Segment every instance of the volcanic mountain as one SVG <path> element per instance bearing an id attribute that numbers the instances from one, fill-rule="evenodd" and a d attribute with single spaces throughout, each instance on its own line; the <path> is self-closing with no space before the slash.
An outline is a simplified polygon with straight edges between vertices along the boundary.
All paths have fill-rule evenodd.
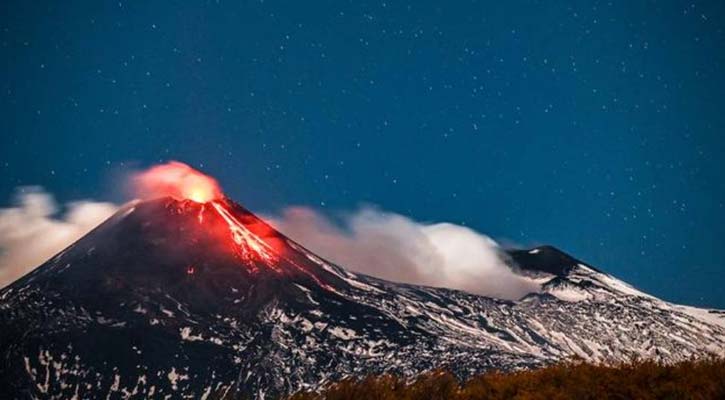
<path id="1" fill-rule="evenodd" d="M 697 356 L 725 355 L 725 319 L 722 313 L 671 304 L 643 293 L 617 279 L 549 246 L 508 252 L 512 270 L 540 284 L 540 290 L 514 302 L 454 290 L 395 283 L 351 272 L 313 254 L 227 198 L 201 202 L 166 197 L 130 203 L 79 241 L 0 292 L 0 391 L 7 399 L 48 398 L 266 398 L 318 387 L 343 377 L 387 373 L 409 376 L 442 367 L 463 378 L 486 370 L 532 368 L 575 356 L 594 361 L 613 361 L 644 357 L 670 362 Z"/>

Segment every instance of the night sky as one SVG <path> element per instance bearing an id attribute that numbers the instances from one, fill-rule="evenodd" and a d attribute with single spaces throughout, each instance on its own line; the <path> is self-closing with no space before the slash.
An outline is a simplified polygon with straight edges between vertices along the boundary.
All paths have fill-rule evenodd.
<path id="1" fill-rule="evenodd" d="M 547 1 L 515 2 L 190 2 L 51 2 L 3 1 L 0 7 L 2 85 L 0 99 L 0 207 L 8 206 L 18 186 L 41 185 L 63 202 L 84 198 L 122 202 L 116 178 L 125 171 L 172 159 L 184 161 L 218 178 L 230 196 L 255 211 L 274 212 L 295 203 L 333 212 L 370 204 L 423 221 L 447 221 L 466 225 L 508 244 L 527 246 L 545 243 L 554 245 L 653 294 L 672 301 L 725 308 L 725 186 L 723 157 L 725 152 L 724 2 L 628 1 L 563 4 Z"/>

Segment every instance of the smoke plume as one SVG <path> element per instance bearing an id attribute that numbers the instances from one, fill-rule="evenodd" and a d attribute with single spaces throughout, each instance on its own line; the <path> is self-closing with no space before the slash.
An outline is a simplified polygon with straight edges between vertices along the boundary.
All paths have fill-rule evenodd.
<path id="1" fill-rule="evenodd" d="M 343 215 L 341 224 L 336 224 L 324 215 L 312 209 L 303 207 L 287 208 L 279 217 L 270 217 L 271 223 L 281 231 L 316 253 L 335 263 L 355 271 L 394 281 L 431 286 L 452 288 L 498 298 L 517 299 L 528 293 L 539 291 L 537 283 L 515 273 L 505 262 L 498 244 L 490 238 L 465 227 L 448 223 L 424 224 L 398 214 L 382 211 L 369 207 Z"/>
<path id="2" fill-rule="evenodd" d="M 0 209 L 0 288 L 4 287 L 32 270 L 77 240 L 114 213 L 118 209 L 115 205 L 103 202 L 85 201 L 72 202 L 65 205 L 65 213 L 59 216 L 56 215 L 60 208 L 52 196 L 38 187 L 19 188 L 14 207 Z"/>
<path id="3" fill-rule="evenodd" d="M 201 203 L 216 199 L 222 196 L 221 188 L 215 179 L 183 163 L 175 161 L 171 161 L 165 164 L 157 165 L 146 170 L 132 175 L 131 179 L 131 189 L 136 197 L 143 199 L 147 199 L 166 196 L 170 196 L 179 199 L 189 199 Z"/>

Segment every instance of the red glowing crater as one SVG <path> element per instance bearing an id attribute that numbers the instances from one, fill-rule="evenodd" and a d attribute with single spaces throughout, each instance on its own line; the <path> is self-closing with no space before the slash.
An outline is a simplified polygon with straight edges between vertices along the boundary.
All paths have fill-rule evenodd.
<path id="1" fill-rule="evenodd" d="M 200 204 L 197 216 L 199 224 L 205 224 L 205 213 L 210 212 L 218 215 L 225 226 L 219 233 L 231 240 L 231 244 L 237 254 L 243 259 L 249 261 L 261 261 L 274 266 L 277 256 L 275 249 L 250 228 L 266 225 L 259 221 L 246 227 L 223 200 L 224 196 L 218 183 L 214 178 L 194 169 L 188 165 L 177 161 L 172 161 L 165 164 L 155 166 L 135 176 L 133 180 L 134 190 L 137 196 L 144 199 L 170 196 L 178 200 L 189 200 Z"/>
<path id="2" fill-rule="evenodd" d="M 133 177 L 133 188 L 138 198 L 149 199 L 164 197 L 171 197 L 178 200 L 179 212 L 193 212 L 199 227 L 209 234 L 214 235 L 218 243 L 229 249 L 253 271 L 258 271 L 259 263 L 278 273 L 297 271 L 308 275 L 323 287 L 330 288 L 310 271 L 289 257 L 282 235 L 254 215 L 236 205 L 225 197 L 217 181 L 213 178 L 181 162 L 173 161 L 165 164 L 155 166 Z M 193 265 L 188 265 L 185 272 L 189 275 L 197 274 L 197 268 Z"/>

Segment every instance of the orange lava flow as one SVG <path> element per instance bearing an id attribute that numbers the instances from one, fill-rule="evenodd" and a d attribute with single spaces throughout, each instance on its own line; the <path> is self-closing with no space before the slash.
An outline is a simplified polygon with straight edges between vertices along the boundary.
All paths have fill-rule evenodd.
<path id="1" fill-rule="evenodd" d="M 205 204 L 202 204 L 202 205 L 197 216 L 198 221 L 201 225 L 202 224 L 204 220 L 204 216 L 203 214 L 205 210 Z"/>
<path id="2" fill-rule="evenodd" d="M 264 262 L 273 269 L 279 269 L 275 263 L 278 258 L 273 248 L 268 244 L 247 228 L 239 221 L 222 205 L 212 200 L 211 204 L 220 216 L 225 220 L 229 227 L 233 240 L 238 247 L 241 257 L 247 260 L 260 260 Z"/>
<path id="3" fill-rule="evenodd" d="M 336 290 L 321 280 L 312 272 L 296 263 L 295 261 L 285 256 L 282 248 L 269 243 L 238 220 L 230 210 L 222 203 L 218 201 L 212 201 L 208 203 L 203 204 L 197 217 L 200 224 L 204 222 L 203 215 L 206 204 L 210 204 L 215 212 L 227 223 L 237 253 L 243 260 L 250 261 L 261 261 L 268 267 L 278 273 L 282 273 L 283 269 L 281 267 L 280 260 L 286 261 L 286 264 L 307 275 L 323 288 L 332 291 Z M 275 238 L 268 238 L 274 243 Z M 256 266 L 249 266 L 256 271 Z M 267 226 L 260 222 L 260 230 L 262 225 Z"/>

